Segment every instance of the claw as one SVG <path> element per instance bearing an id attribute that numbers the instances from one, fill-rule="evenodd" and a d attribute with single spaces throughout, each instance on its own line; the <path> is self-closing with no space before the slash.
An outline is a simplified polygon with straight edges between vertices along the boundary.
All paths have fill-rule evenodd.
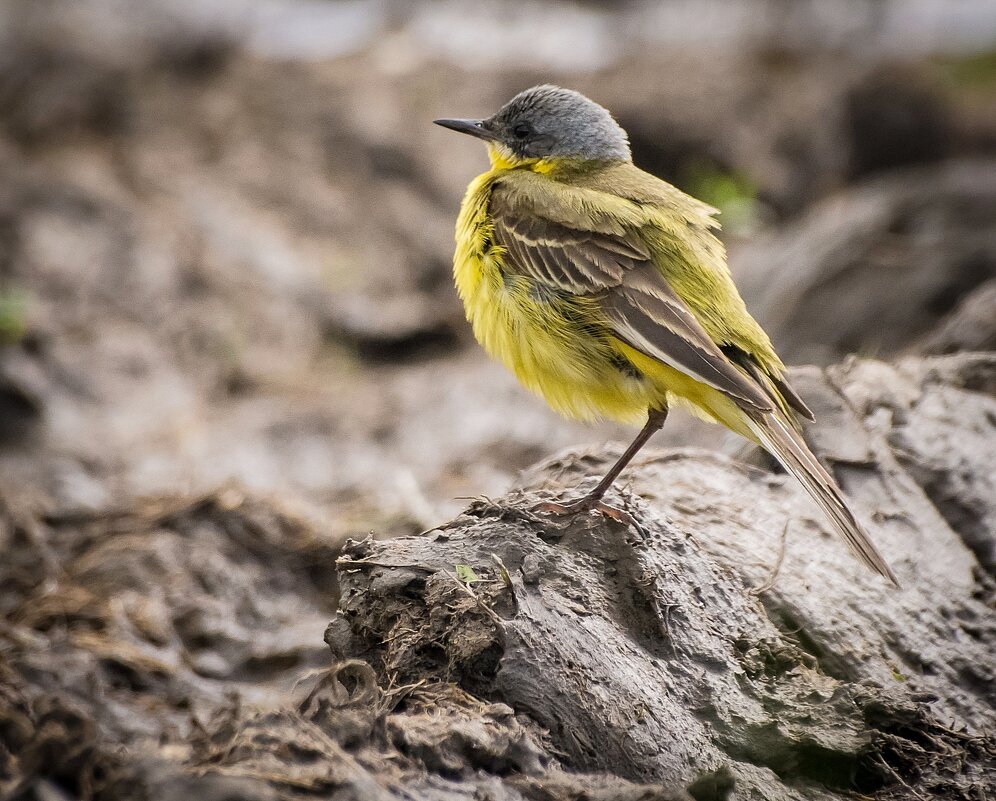
<path id="1" fill-rule="evenodd" d="M 606 503 L 598 499 L 587 496 L 569 503 L 562 503 L 551 501 L 542 502 L 531 508 L 533 512 L 545 513 L 562 516 L 584 513 L 596 512 L 636 531 L 643 538 L 647 537 L 644 529 L 628 511 Z"/>

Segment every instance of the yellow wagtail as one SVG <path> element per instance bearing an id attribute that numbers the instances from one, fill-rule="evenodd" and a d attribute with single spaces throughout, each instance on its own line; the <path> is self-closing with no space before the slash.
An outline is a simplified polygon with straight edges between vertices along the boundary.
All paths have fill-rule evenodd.
<path id="1" fill-rule="evenodd" d="M 443 119 L 435 123 L 486 141 L 492 168 L 469 184 L 456 227 L 455 282 L 478 342 L 556 410 L 571 418 L 645 422 L 642 430 L 593 491 L 571 504 L 543 504 L 547 510 L 562 513 L 595 510 L 630 523 L 629 515 L 602 502 L 604 494 L 633 456 L 663 424 L 670 404 L 681 404 L 703 419 L 719 423 L 765 448 L 805 487 L 862 562 L 896 584 L 896 578 L 847 505 L 835 481 L 819 463 L 797 431 L 796 413 L 812 420 L 812 414 L 786 380 L 783 365 L 765 332 L 747 311 L 727 268 L 723 246 L 714 234 L 716 210 L 633 165 L 626 134 L 607 110 L 577 92 L 545 84 L 522 92 L 487 120 Z"/>

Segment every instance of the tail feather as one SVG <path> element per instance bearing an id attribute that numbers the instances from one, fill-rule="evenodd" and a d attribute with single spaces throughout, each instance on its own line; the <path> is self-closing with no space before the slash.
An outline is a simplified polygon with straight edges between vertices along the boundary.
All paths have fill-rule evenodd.
<path id="1" fill-rule="evenodd" d="M 864 528 L 860 525 L 847 505 L 837 484 L 812 453 L 799 434 L 776 413 L 766 415 L 761 419 L 749 417 L 748 425 L 760 442 L 803 486 L 825 513 L 853 552 L 863 563 L 898 587 L 899 583 L 889 566 L 873 544 Z"/>

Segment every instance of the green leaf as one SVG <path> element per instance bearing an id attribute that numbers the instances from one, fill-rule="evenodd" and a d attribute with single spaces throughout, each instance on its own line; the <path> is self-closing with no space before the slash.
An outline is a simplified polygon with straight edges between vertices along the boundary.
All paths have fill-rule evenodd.
<path id="1" fill-rule="evenodd" d="M 16 291 L 10 292 L 0 287 L 0 345 L 16 344 L 27 334 L 26 312 L 27 300 L 24 294 Z"/>
<path id="2" fill-rule="evenodd" d="M 481 581 L 480 577 L 475 572 L 469 565 L 461 564 L 455 564 L 455 570 L 457 579 L 463 583 L 470 584 Z"/>

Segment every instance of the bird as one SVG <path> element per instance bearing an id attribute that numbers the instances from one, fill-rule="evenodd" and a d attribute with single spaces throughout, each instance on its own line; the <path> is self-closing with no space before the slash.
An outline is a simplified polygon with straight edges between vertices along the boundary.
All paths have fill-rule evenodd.
<path id="1" fill-rule="evenodd" d="M 479 119 L 437 119 L 436 124 L 484 141 L 491 168 L 470 182 L 457 218 L 453 279 L 476 338 L 486 351 L 561 415 L 580 420 L 610 419 L 643 427 L 593 490 L 571 503 L 542 503 L 543 510 L 559 514 L 598 513 L 629 523 L 629 514 L 605 502 L 606 492 L 640 449 L 663 426 L 670 407 L 683 407 L 699 417 L 722 425 L 763 448 L 800 482 L 860 561 L 898 587 L 898 580 L 848 505 L 838 485 L 801 437 L 799 417 L 812 421 L 813 414 L 786 378 L 786 369 L 766 333 L 747 310 L 728 268 L 714 208 L 634 165 L 627 134 L 607 109 L 576 91 L 546 84 L 521 91 L 490 117 Z"/>

